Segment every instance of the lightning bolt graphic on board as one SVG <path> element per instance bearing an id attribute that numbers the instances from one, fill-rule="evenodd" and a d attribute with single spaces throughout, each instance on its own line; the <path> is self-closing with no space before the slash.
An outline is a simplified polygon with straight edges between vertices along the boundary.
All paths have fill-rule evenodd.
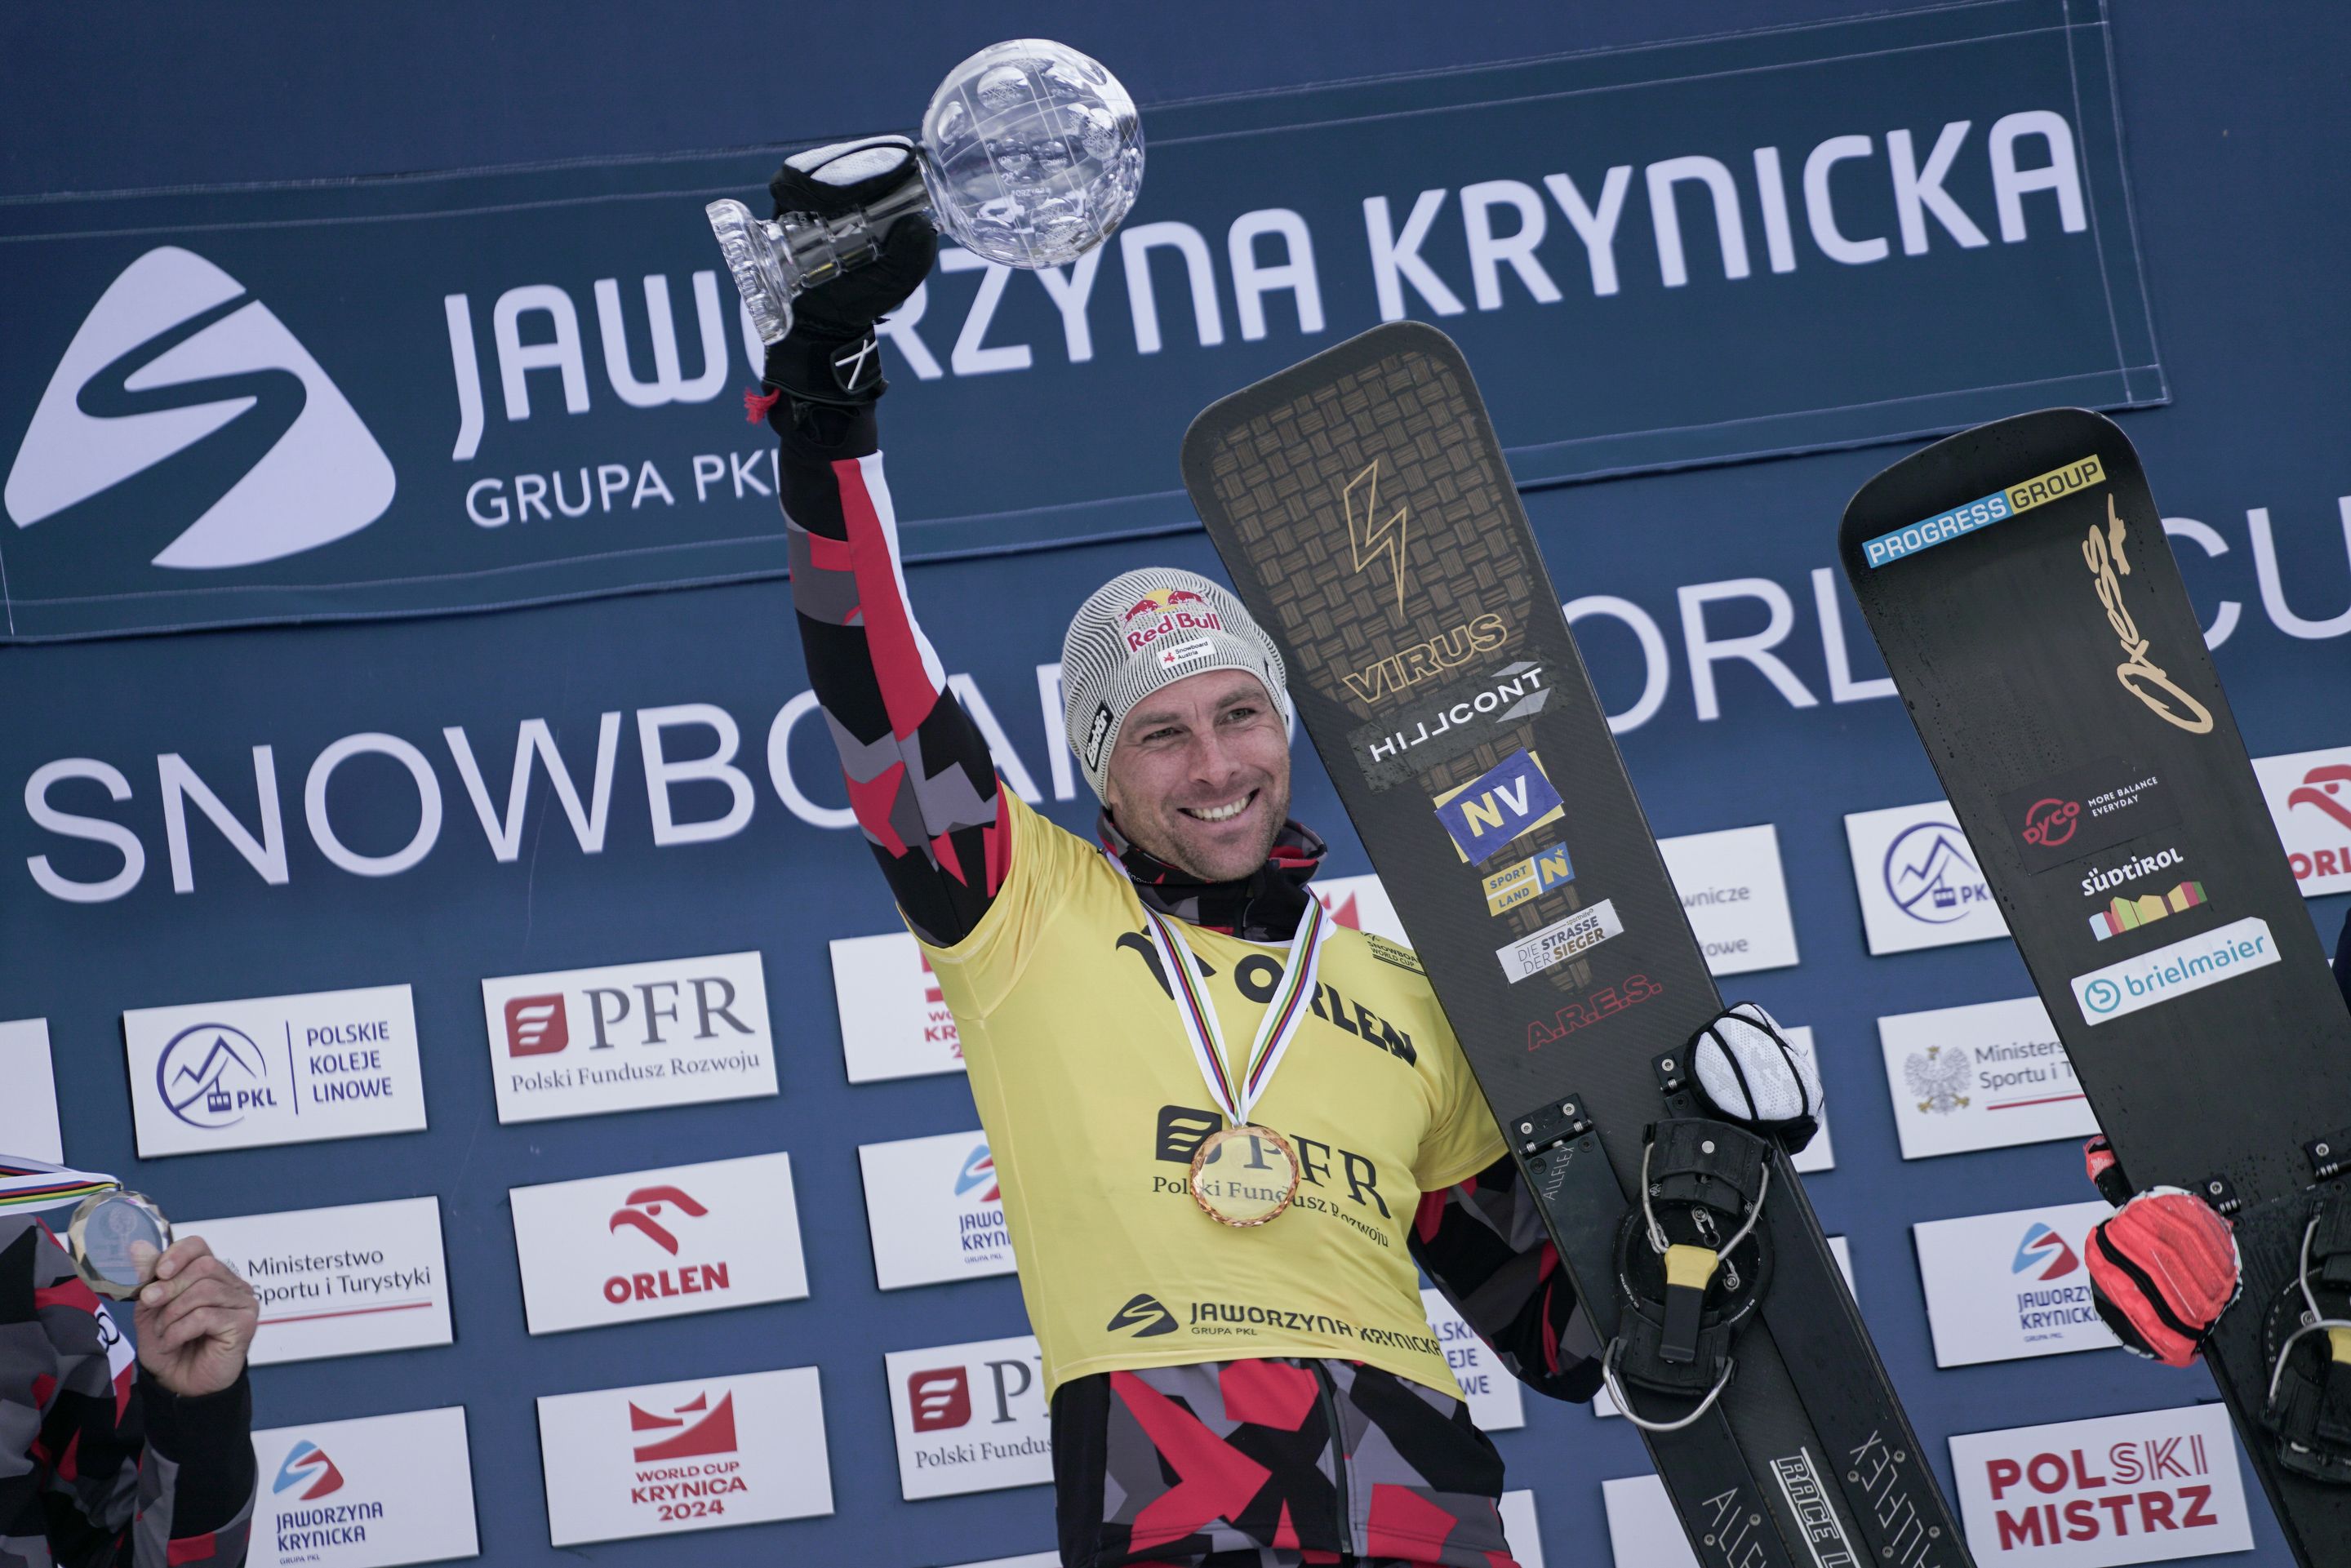
<path id="1" fill-rule="evenodd" d="M 1402 616 L 1405 589 L 1405 551 L 1407 536 L 1408 507 L 1401 504 L 1384 519 L 1379 516 L 1377 458 L 1343 488 L 1343 502 L 1353 554 L 1353 570 L 1360 571 L 1379 556 L 1387 557 L 1395 582 L 1397 615 Z"/>

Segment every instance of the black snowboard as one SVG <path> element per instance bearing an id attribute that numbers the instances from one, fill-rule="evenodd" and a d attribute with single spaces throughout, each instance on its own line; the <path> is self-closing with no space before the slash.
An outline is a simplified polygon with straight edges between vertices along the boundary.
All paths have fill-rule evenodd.
<path id="1" fill-rule="evenodd" d="M 1186 434 L 1182 463 L 1189 491 L 1245 601 L 1283 649 L 1292 698 L 1403 920 L 1604 1340 L 1620 1332 L 1614 1245 L 1642 1171 L 1645 1128 L 1664 1118 L 1698 1115 L 1674 1058 L 1721 1004 L 1583 670 L 1466 362 L 1450 340 L 1427 326 L 1403 322 L 1376 329 L 1209 407 Z M 1682 1432 L 1643 1435 L 1700 1563 L 1710 1568 L 1837 1568 L 1862 1563 L 1946 1568 L 1970 1560 L 1794 1174 L 1775 1151 L 1761 1224 L 1769 1262 L 1741 1281 L 1762 1303 L 1735 1343 L 1735 1372 L 1716 1406 Z M 1636 1391 L 1635 1402 L 1653 1422 L 1687 1414 L 1697 1397 Z"/>
<path id="2" fill-rule="evenodd" d="M 1868 622 L 2091 1103 L 2131 1183 L 2198 1190 L 2234 1218 L 2247 1280 L 2208 1358 L 2299 1562 L 2351 1565 L 2351 1490 L 2289 1473 L 2259 1418 L 2270 1379 L 2263 1322 L 2294 1275 L 2306 1214 L 2351 1134 L 2351 1024 L 2252 773 L 2135 452 L 2114 423 L 2082 410 L 2051 410 L 1991 423 L 1933 444 L 1876 476 L 1844 512 L 1842 559 Z"/>

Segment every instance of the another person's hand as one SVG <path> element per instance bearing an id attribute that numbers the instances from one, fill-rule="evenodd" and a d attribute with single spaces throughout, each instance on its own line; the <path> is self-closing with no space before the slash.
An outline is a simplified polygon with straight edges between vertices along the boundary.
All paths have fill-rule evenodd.
<path id="1" fill-rule="evenodd" d="M 201 1237 L 183 1237 L 149 1264 L 141 1248 L 142 1284 L 136 1300 L 134 1321 L 140 1362 L 146 1373 L 171 1392 L 186 1397 L 218 1393 L 235 1384 L 243 1368 L 257 1325 L 258 1301 L 249 1284 L 213 1254 Z"/>

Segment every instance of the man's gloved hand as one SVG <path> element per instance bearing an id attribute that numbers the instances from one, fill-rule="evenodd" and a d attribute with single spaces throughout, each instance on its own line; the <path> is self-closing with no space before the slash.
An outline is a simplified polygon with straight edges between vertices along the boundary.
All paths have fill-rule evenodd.
<path id="1" fill-rule="evenodd" d="M 2195 1195 L 2176 1187 L 2156 1186 L 2127 1199 L 2115 1215 L 2093 1228 L 2085 1251 L 2096 1312 L 2133 1354 L 2183 1367 L 2194 1360 L 2220 1315 L 2240 1292 L 2241 1262 L 2230 1222 Z"/>
<path id="2" fill-rule="evenodd" d="M 1769 1013 L 1758 1004 L 1743 1001 L 1726 1009 L 1696 1032 L 1687 1049 L 1688 1064 L 1703 1097 L 1718 1115 L 1774 1139 L 1791 1155 L 1802 1150 L 1816 1132 L 1824 1097 L 1815 1068 L 1788 1042 Z"/>
<path id="3" fill-rule="evenodd" d="M 851 406 L 871 403 L 884 390 L 873 326 L 921 286 L 937 256 L 937 233 L 927 221 L 909 214 L 891 226 L 876 256 L 800 295 L 793 303 L 794 329 L 768 350 L 763 377 L 768 387 L 798 401 Z M 790 156 L 769 183 L 778 217 L 796 212 L 833 219 L 870 204 L 921 177 L 912 143 L 904 137 L 889 136 L 811 149 Z"/>

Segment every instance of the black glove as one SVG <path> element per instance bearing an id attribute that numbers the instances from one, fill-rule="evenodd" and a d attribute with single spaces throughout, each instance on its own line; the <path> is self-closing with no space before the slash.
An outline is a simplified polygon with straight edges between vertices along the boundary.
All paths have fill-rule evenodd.
<path id="1" fill-rule="evenodd" d="M 874 325 L 922 285 L 937 255 L 937 232 L 921 216 L 910 214 L 897 220 L 883 235 L 878 255 L 799 296 L 793 303 L 794 325 L 789 336 L 768 349 L 763 378 L 768 386 L 799 402 L 851 406 L 869 405 L 887 388 L 881 372 Z M 834 219 L 876 202 L 921 176 L 912 144 L 904 137 L 889 136 L 809 150 L 790 157 L 768 183 L 778 217 L 796 213 Z"/>

